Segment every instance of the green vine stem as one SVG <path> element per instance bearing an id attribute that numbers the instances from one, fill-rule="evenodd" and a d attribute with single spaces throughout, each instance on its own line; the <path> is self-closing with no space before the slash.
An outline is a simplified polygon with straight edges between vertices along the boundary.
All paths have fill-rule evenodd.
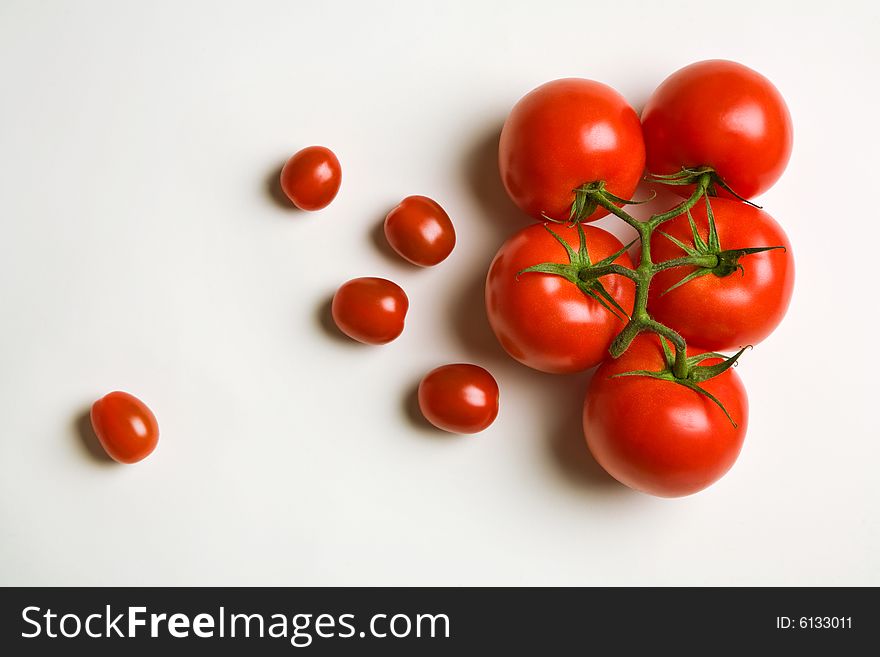
<path id="1" fill-rule="evenodd" d="M 624 275 L 633 280 L 636 286 L 634 307 L 629 320 L 610 347 L 611 357 L 618 358 L 642 331 L 654 332 L 670 341 L 675 349 L 672 371 L 676 378 L 687 379 L 690 368 L 687 356 L 687 347 L 684 338 L 675 330 L 652 319 L 647 311 L 648 293 L 651 281 L 656 273 L 671 266 L 714 266 L 718 259 L 707 262 L 707 256 L 689 256 L 677 259 L 674 265 L 668 263 L 654 264 L 651 257 L 651 238 L 655 229 L 663 223 L 688 211 L 703 197 L 711 181 L 711 174 L 705 173 L 698 177 L 694 191 L 688 198 L 670 210 L 653 216 L 645 221 L 638 220 L 617 205 L 626 201 L 607 192 L 602 183 L 595 183 L 578 188 L 575 193 L 588 196 L 598 205 L 606 209 L 634 228 L 639 235 L 641 254 L 639 265 L 633 270 L 618 266 L 613 269 L 609 266 L 584 272 L 582 277 L 595 278 L 613 273 Z M 620 269 L 627 270 L 624 274 Z"/>
<path id="2" fill-rule="evenodd" d="M 658 272 L 679 267 L 693 267 L 693 271 L 663 293 L 667 292 L 700 276 L 711 274 L 725 276 L 742 269 L 738 259 L 746 255 L 784 247 L 778 246 L 723 250 L 720 245 L 709 198 L 719 187 L 737 196 L 710 167 L 699 167 L 668 176 L 648 176 L 647 180 L 657 183 L 673 185 L 695 185 L 691 195 L 672 208 L 642 221 L 629 214 L 621 207 L 638 202 L 618 197 L 607 190 L 603 181 L 588 183 L 574 190 L 575 197 L 570 214 L 570 225 L 578 228 L 580 246 L 576 251 L 547 225 L 545 227 L 567 252 L 569 263 L 547 262 L 537 264 L 522 270 L 520 274 L 533 272 L 561 276 L 577 286 L 584 294 L 597 301 L 625 324 L 608 350 L 614 359 L 623 354 L 641 332 L 652 332 L 660 336 L 667 367 L 657 372 L 637 371 L 623 373 L 614 376 L 648 376 L 682 385 L 706 397 L 719 406 L 732 423 L 737 424 L 720 401 L 700 384 L 735 365 L 745 348 L 729 357 L 714 352 L 688 356 L 686 340 L 678 332 L 654 319 L 647 310 L 648 294 L 652 279 Z M 638 266 L 632 269 L 613 262 L 633 244 L 625 246 L 618 252 L 598 262 L 592 262 L 588 252 L 581 221 L 600 206 L 628 224 L 637 232 L 641 255 Z M 658 263 L 653 262 L 651 254 L 651 239 L 662 223 L 687 213 L 695 243 L 691 246 L 664 232 L 659 233 L 680 247 L 684 256 Z M 632 311 L 629 315 L 607 291 L 599 279 L 608 275 L 618 275 L 631 279 L 635 285 L 635 297 Z M 709 224 L 708 240 L 704 240 L 698 231 L 690 211 L 701 199 L 705 199 Z M 721 359 L 720 363 L 704 366 L 703 361 L 712 358 Z"/>

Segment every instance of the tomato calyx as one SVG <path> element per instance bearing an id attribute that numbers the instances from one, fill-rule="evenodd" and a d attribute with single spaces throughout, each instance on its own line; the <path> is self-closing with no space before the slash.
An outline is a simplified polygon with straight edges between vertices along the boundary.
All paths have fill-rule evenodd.
<path id="1" fill-rule="evenodd" d="M 586 245 L 586 237 L 581 223 L 577 222 L 579 242 L 578 251 L 574 250 L 568 242 L 550 228 L 547 223 L 543 226 L 565 250 L 570 263 L 548 262 L 540 263 L 521 270 L 516 277 L 528 273 L 542 273 L 560 276 L 575 285 L 588 297 L 595 300 L 621 321 L 626 321 L 630 316 L 619 304 L 600 281 L 599 277 L 611 273 L 617 273 L 632 278 L 632 270 L 614 263 L 635 241 L 629 243 L 611 255 L 593 264 Z"/>
<path id="2" fill-rule="evenodd" d="M 671 260 L 657 264 L 658 270 L 679 266 L 685 263 L 695 265 L 695 269 L 660 294 L 662 296 L 696 278 L 711 274 L 721 277 L 729 276 L 737 270 L 744 276 L 745 270 L 739 260 L 744 256 L 776 249 L 786 250 L 784 246 L 774 246 L 731 249 L 722 249 L 718 235 L 714 215 L 709 197 L 705 196 L 708 225 L 707 238 L 703 239 L 699 232 L 690 210 L 686 211 L 692 234 L 692 244 L 688 244 L 661 230 L 657 231 L 685 252 L 685 258 Z"/>
<path id="3" fill-rule="evenodd" d="M 702 176 L 708 175 L 710 179 L 706 189 L 706 195 L 713 197 L 718 196 L 718 190 L 722 189 L 737 199 L 760 210 L 761 207 L 739 194 L 727 184 L 715 170 L 709 166 L 689 167 L 683 166 L 680 171 L 672 174 L 649 174 L 645 176 L 644 180 L 651 183 L 675 186 L 696 185 Z"/>
<path id="4" fill-rule="evenodd" d="M 636 205 L 646 203 L 655 197 L 656 193 L 652 191 L 649 198 L 639 201 L 618 197 L 607 190 L 605 180 L 586 183 L 572 190 L 575 197 L 570 210 L 568 223 L 572 226 L 585 220 L 593 214 L 600 204 L 597 197 L 600 193 L 606 199 L 617 205 Z M 551 221 L 558 221 L 551 218 L 544 216 Z"/>
<path id="5" fill-rule="evenodd" d="M 667 343 L 666 338 L 660 337 L 667 366 L 659 371 L 641 370 L 635 370 L 614 374 L 611 378 L 630 376 L 645 376 L 674 383 L 685 387 L 709 399 L 721 409 L 734 428 L 738 427 L 737 423 L 732 417 L 721 401 L 700 384 L 721 374 L 737 364 L 739 358 L 752 345 L 747 345 L 734 354 L 728 357 L 715 352 L 708 352 L 686 357 L 689 371 L 685 377 L 676 376 L 673 370 L 675 361 L 675 355 Z M 722 362 L 711 365 L 702 365 L 702 361 L 718 358 Z"/>

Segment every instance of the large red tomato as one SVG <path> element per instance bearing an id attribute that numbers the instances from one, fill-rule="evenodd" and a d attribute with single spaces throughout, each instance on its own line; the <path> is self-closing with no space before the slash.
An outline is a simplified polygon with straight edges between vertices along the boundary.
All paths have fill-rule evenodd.
<path id="1" fill-rule="evenodd" d="M 544 273 L 519 273 L 528 267 L 547 262 L 569 264 L 570 258 L 566 250 L 547 229 L 548 227 L 575 250 L 580 247 L 577 227 L 535 224 L 516 233 L 504 243 L 496 255 L 489 269 L 486 286 L 486 303 L 490 324 L 500 343 L 512 357 L 532 368 L 551 373 L 571 373 L 593 367 L 605 358 L 611 341 L 624 326 L 624 321 L 594 299 L 589 297 L 574 283 L 559 275 Z M 587 249 L 591 262 L 595 263 L 620 251 L 623 245 L 611 234 L 597 227 L 583 227 Z M 618 275 L 609 275 L 600 279 L 605 290 L 628 314 L 632 309 L 634 298 L 633 281 Z M 629 267 L 633 265 L 624 251 L 614 262 Z"/>
<path id="2" fill-rule="evenodd" d="M 725 474 L 737 459 L 745 436 L 748 416 L 748 404 L 745 390 L 737 374 L 731 369 L 700 384 L 723 404 L 737 425 L 733 425 L 720 407 L 710 399 L 696 391 L 673 382 L 641 375 L 613 377 L 617 374 L 638 370 L 659 371 L 665 368 L 666 362 L 658 337 L 651 334 L 643 334 L 636 339 L 625 353 L 617 359 L 604 361 L 589 384 L 584 407 L 584 432 L 589 448 L 599 464 L 618 481 L 636 490 L 663 497 L 676 497 L 692 494 L 705 488 Z M 703 364 L 719 363 L 720 359 L 706 359 Z"/>
<path id="3" fill-rule="evenodd" d="M 713 351 L 735 350 L 743 346 L 756 344 L 768 336 L 784 317 L 792 295 L 795 271 L 793 255 L 788 238 L 777 222 L 766 212 L 735 200 L 716 198 L 711 200 L 718 240 L 722 251 L 735 252 L 739 249 L 780 246 L 785 248 L 744 255 L 736 260 L 742 269 L 737 269 L 728 262 L 721 262 L 716 268 L 665 293 L 671 287 L 695 271 L 693 267 L 678 268 L 661 271 L 653 278 L 649 294 L 648 309 L 657 320 L 677 330 L 691 344 Z M 651 244 L 652 260 L 657 263 L 685 256 L 685 252 L 664 235 L 654 232 Z M 661 226 L 661 230 L 689 246 L 694 243 L 691 226 L 685 214 Z M 700 201 L 691 212 L 702 240 L 708 240 L 708 219 L 706 205 Z"/>
<path id="4" fill-rule="evenodd" d="M 549 218 L 567 221 L 575 197 L 574 190 L 587 182 L 605 181 L 607 190 L 620 198 L 631 198 L 644 170 L 645 150 L 638 115 L 620 94 L 606 85 L 591 80 L 571 78 L 549 82 L 528 93 L 513 108 L 502 129 L 499 147 L 499 164 L 502 180 L 512 200 L 526 213 L 536 219 Z M 600 207 L 584 220 L 592 221 L 608 213 Z"/>
<path id="5" fill-rule="evenodd" d="M 782 174 L 789 160 L 792 147 L 792 127 L 790 115 L 782 96 L 769 80 L 746 66 L 726 60 L 709 60 L 692 64 L 672 74 L 654 92 L 642 112 L 642 122 L 647 153 L 647 170 L 653 174 L 677 173 L 683 167 L 711 166 L 734 192 L 746 198 L 757 196 L 771 187 Z M 673 187 L 677 191 L 690 193 L 689 188 Z M 728 194 L 722 189 L 718 189 L 719 196 Z"/>

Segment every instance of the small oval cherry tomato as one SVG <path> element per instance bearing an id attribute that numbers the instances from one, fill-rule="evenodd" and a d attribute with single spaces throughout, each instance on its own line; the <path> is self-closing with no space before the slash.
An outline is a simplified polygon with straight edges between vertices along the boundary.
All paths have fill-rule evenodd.
<path id="1" fill-rule="evenodd" d="M 420 383 L 418 391 L 419 406 L 425 418 L 435 427 L 449 432 L 467 434 L 480 432 L 490 426 L 497 416 L 499 408 L 499 388 L 493 376 L 484 368 L 471 364 L 451 364 L 436 368 L 427 374 Z"/>
<path id="2" fill-rule="evenodd" d="M 407 197 L 387 215 L 384 225 L 384 232 L 389 243 L 396 252 L 411 263 L 425 267 L 435 265 L 447 258 L 453 249 L 456 239 L 453 225 L 448 215 L 438 203 L 428 197 L 415 195 Z"/>
<path id="3" fill-rule="evenodd" d="M 635 111 L 619 93 L 607 85 L 591 80 L 572 78 L 551 81 L 536 88 L 517 102 L 503 126 L 499 144 L 499 165 L 502 181 L 511 199 L 526 213 L 535 219 L 568 220 L 576 189 L 586 183 L 605 181 L 608 191 L 622 198 L 631 198 L 644 170 L 645 150 L 639 118 Z M 582 220 L 593 221 L 608 213 L 605 209 L 599 208 Z"/>
<path id="4" fill-rule="evenodd" d="M 405 318 L 409 305 L 407 296 L 397 284 L 385 279 L 373 277 L 363 277 L 348 281 L 338 289 L 332 300 L 332 318 L 341 331 L 353 339 L 363 343 L 376 345 L 388 343 L 398 337 L 403 331 Z"/>
<path id="5" fill-rule="evenodd" d="M 641 334 L 619 358 L 607 360 L 599 367 L 589 385 L 584 406 L 583 424 L 586 441 L 597 462 L 614 478 L 633 489 L 661 497 L 678 497 L 698 492 L 718 480 L 730 469 L 740 453 L 747 427 L 748 403 L 745 390 L 736 372 L 730 369 L 699 384 L 722 403 L 736 423 L 736 428 L 716 403 L 694 390 L 673 382 L 640 375 L 616 376 L 623 373 L 641 370 L 656 372 L 666 368 L 666 361 L 657 335 Z M 706 359 L 700 364 L 709 365 L 719 363 L 721 359 Z"/>
<path id="6" fill-rule="evenodd" d="M 738 63 L 724 60 L 710 60 L 694 63 L 670 75 L 654 92 L 641 113 L 647 154 L 647 169 L 652 174 L 669 174 L 678 172 L 683 167 L 711 166 L 733 191 L 746 198 L 757 196 L 771 187 L 782 174 L 789 160 L 792 147 L 792 123 L 785 101 L 771 82 L 755 71 Z M 692 186 L 673 186 L 673 190 L 686 196 L 692 192 Z M 716 189 L 719 195 L 730 196 L 724 189 Z"/>
<path id="7" fill-rule="evenodd" d="M 337 194 L 341 184 L 341 166 L 335 154 L 327 148 L 320 146 L 310 146 L 297 152 L 286 162 L 281 172 L 281 186 L 286 195 L 298 208 L 308 211 L 320 210 L 330 204 Z"/>
<path id="8" fill-rule="evenodd" d="M 159 435 L 158 424 L 154 415 L 144 403 L 132 395 L 125 392 L 116 391 L 108 394 L 95 402 L 91 409 L 91 423 L 97 437 L 109 456 L 118 462 L 129 464 L 137 462 L 148 456 L 156 447 Z"/>

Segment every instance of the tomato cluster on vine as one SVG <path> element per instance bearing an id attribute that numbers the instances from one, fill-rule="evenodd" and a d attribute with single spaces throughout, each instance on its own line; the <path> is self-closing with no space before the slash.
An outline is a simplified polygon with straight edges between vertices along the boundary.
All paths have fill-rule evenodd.
<path id="1" fill-rule="evenodd" d="M 630 487 L 659 496 L 680 496 L 697 492 L 720 478 L 733 464 L 741 449 L 749 416 L 745 389 L 732 367 L 745 349 L 765 339 L 782 320 L 792 295 L 795 267 L 789 240 L 777 222 L 749 200 L 770 188 L 784 172 L 792 149 L 792 122 L 782 96 L 767 79 L 744 65 L 716 60 L 695 63 L 674 73 L 653 92 L 640 117 L 615 89 L 591 80 L 567 79 L 546 83 L 523 97 L 513 108 L 502 130 L 499 147 L 500 176 L 511 199 L 538 223 L 518 231 L 501 246 L 488 272 L 485 301 L 491 326 L 504 350 L 525 365 L 545 372 L 566 373 L 598 367 L 587 390 L 583 418 L 585 439 L 595 458 L 609 474 Z M 624 210 L 643 176 L 650 184 L 669 186 L 685 200 L 641 222 Z M 612 213 L 635 229 L 639 243 L 633 261 L 621 241 L 602 228 L 581 225 Z M 731 357 L 717 352 L 736 351 Z"/>

